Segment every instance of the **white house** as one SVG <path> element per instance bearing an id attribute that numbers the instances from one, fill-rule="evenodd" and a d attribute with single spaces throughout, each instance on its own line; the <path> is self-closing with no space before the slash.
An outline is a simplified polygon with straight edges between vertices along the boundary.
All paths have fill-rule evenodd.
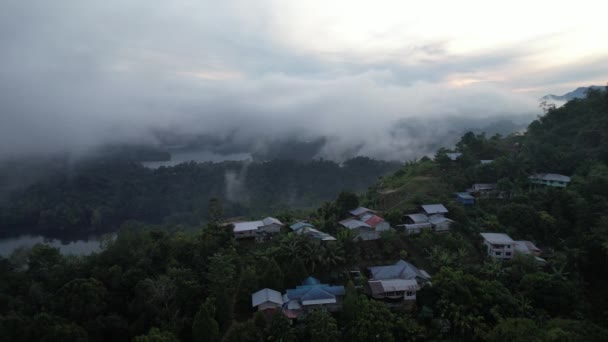
<path id="1" fill-rule="evenodd" d="M 543 185 L 555 187 L 566 187 L 572 179 L 567 176 L 558 174 L 546 173 L 539 173 L 541 174 L 536 174 L 529 177 L 530 181 L 534 184 L 538 184 Z"/>
<path id="2" fill-rule="evenodd" d="M 455 161 L 462 156 L 462 153 L 446 153 L 446 155 L 450 160 Z"/>
<path id="3" fill-rule="evenodd" d="M 280 310 L 283 305 L 283 299 L 280 292 L 270 289 L 266 288 L 252 294 L 252 307 L 257 308 L 258 311 L 273 310 Z"/>
<path id="4" fill-rule="evenodd" d="M 268 217 L 260 221 L 252 221 L 238 222 L 232 223 L 234 227 L 233 229 L 234 237 L 237 239 L 251 238 L 255 238 L 257 242 L 262 241 L 269 239 L 273 235 L 280 233 L 281 228 L 284 226 L 277 218 Z"/>
<path id="5" fill-rule="evenodd" d="M 512 259 L 515 250 L 515 246 L 516 242 L 507 235 L 502 233 L 480 233 L 484 240 L 484 244 L 487 250 L 487 254 L 491 257 L 495 259 L 502 260 L 507 260 Z"/>

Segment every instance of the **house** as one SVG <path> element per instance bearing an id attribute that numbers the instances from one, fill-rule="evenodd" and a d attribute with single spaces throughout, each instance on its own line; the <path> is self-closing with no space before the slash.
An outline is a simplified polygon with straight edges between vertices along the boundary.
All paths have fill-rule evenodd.
<path id="1" fill-rule="evenodd" d="M 292 231 L 297 232 L 299 229 L 307 227 L 312 228 L 316 228 L 312 224 L 304 222 L 298 222 L 291 225 L 290 228 Z"/>
<path id="2" fill-rule="evenodd" d="M 515 241 L 515 252 L 516 252 L 527 255 L 531 255 L 536 257 L 540 256 L 542 252 L 533 242 L 525 240 L 518 240 L 520 241 Z"/>
<path id="3" fill-rule="evenodd" d="M 331 312 L 340 311 L 345 294 L 345 290 L 344 286 L 332 286 L 327 284 L 323 284 L 317 279 L 313 277 L 308 277 L 303 281 L 302 285 L 298 286 L 294 289 L 287 289 L 283 298 L 283 312 L 290 318 L 298 318 L 315 309 L 319 309 Z"/>
<path id="4" fill-rule="evenodd" d="M 462 153 L 446 153 L 446 155 L 450 160 L 455 161 L 460 157 L 462 156 Z"/>
<path id="5" fill-rule="evenodd" d="M 490 164 L 494 161 L 492 160 L 480 160 L 480 163 L 483 165 Z"/>
<path id="6" fill-rule="evenodd" d="M 305 227 L 300 229 L 296 231 L 296 234 L 306 235 L 321 242 L 336 241 L 336 238 L 326 233 L 320 231 L 314 228 L 312 228 L 308 226 Z"/>
<path id="7" fill-rule="evenodd" d="M 475 201 L 475 199 L 470 193 L 466 192 L 458 192 L 460 193 L 456 193 L 456 201 L 461 204 L 467 206 L 473 205 Z"/>
<path id="8" fill-rule="evenodd" d="M 439 232 L 450 230 L 451 225 L 454 221 L 444 217 L 442 213 L 447 213 L 447 209 L 441 204 L 435 205 L 422 205 L 426 213 L 433 212 L 437 213 L 429 216 L 423 213 L 405 215 L 406 224 L 398 226 L 404 228 L 408 234 L 418 234 L 424 229 L 432 228 L 434 231 Z"/>
<path id="9" fill-rule="evenodd" d="M 442 232 L 450 230 L 451 226 L 451 224 L 455 222 L 454 221 L 447 218 L 442 215 L 438 214 L 434 214 L 436 215 L 431 215 L 429 218 L 429 222 L 432 226 L 434 231 L 438 232 Z"/>
<path id="10" fill-rule="evenodd" d="M 498 187 L 495 183 L 478 183 L 472 185 L 471 188 L 467 189 L 468 194 L 469 193 L 486 194 L 493 191 Z"/>
<path id="11" fill-rule="evenodd" d="M 260 221 L 255 221 L 237 222 L 233 223 L 233 232 L 236 239 L 254 238 L 258 242 L 265 241 L 271 239 L 273 235 L 279 234 L 281 229 L 284 225 L 277 218 L 268 217 Z"/>
<path id="12" fill-rule="evenodd" d="M 443 215 L 448 213 L 448 210 L 441 204 L 430 204 L 426 205 L 422 205 L 421 207 L 425 214 L 428 215 L 438 214 Z"/>
<path id="13" fill-rule="evenodd" d="M 558 174 L 544 173 L 539 173 L 541 174 L 536 174 L 529 177 L 530 181 L 534 184 L 538 184 L 543 185 L 555 187 L 566 187 L 571 180 L 571 178 L 567 176 Z"/>
<path id="14" fill-rule="evenodd" d="M 484 244 L 486 245 L 487 249 L 487 254 L 491 257 L 495 259 L 502 260 L 508 260 L 513 258 L 513 254 L 515 250 L 515 241 L 511 239 L 508 235 L 501 233 L 480 233 L 484 240 Z"/>
<path id="15" fill-rule="evenodd" d="M 423 286 L 429 283 L 431 278 L 429 274 L 424 270 L 420 270 L 410 263 L 403 260 L 398 260 L 395 264 L 391 265 L 370 267 L 368 269 L 369 278 L 368 283 L 369 291 L 372 297 L 378 299 L 394 299 L 407 301 L 416 299 L 416 292 Z"/>
<path id="16" fill-rule="evenodd" d="M 265 311 L 269 310 L 272 311 L 281 309 L 283 305 L 283 299 L 280 292 L 270 289 L 266 288 L 252 294 L 252 307 L 257 309 L 257 311 Z"/>
<path id="17" fill-rule="evenodd" d="M 357 214 L 359 215 L 338 222 L 340 225 L 345 228 L 355 232 L 356 235 L 355 240 L 379 240 L 381 232 L 392 229 L 389 223 L 381 217 L 375 214 L 375 212 L 366 208 L 358 208 L 349 212 L 352 214 Z"/>

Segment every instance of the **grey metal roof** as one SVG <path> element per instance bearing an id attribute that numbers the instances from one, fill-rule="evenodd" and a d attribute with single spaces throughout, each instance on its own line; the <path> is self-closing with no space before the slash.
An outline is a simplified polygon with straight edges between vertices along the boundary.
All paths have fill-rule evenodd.
<path id="1" fill-rule="evenodd" d="M 271 217 L 268 217 L 262 220 L 262 221 L 264 225 L 269 225 L 274 224 L 281 225 L 282 227 L 283 223 L 282 222 L 275 218 Z"/>
<path id="2" fill-rule="evenodd" d="M 314 225 L 310 224 L 311 223 L 302 222 L 298 222 L 291 225 L 290 228 L 295 231 L 305 227 L 314 228 Z"/>
<path id="3" fill-rule="evenodd" d="M 433 215 L 429 217 L 429 222 L 434 225 L 439 224 L 445 222 L 454 222 L 454 221 L 444 217 L 441 215 Z"/>
<path id="4" fill-rule="evenodd" d="M 480 160 L 481 164 L 489 164 L 493 162 L 493 160 Z"/>
<path id="5" fill-rule="evenodd" d="M 415 223 L 423 223 L 428 222 L 428 216 L 425 214 L 420 213 L 418 214 L 414 214 L 406 215 L 406 217 L 408 217 Z"/>
<path id="6" fill-rule="evenodd" d="M 529 177 L 532 179 L 537 179 L 547 181 L 553 181 L 566 182 L 566 183 L 571 181 L 571 178 L 567 176 L 558 174 L 546 173 L 539 173 L 541 174 L 536 174 Z"/>
<path id="7" fill-rule="evenodd" d="M 358 220 L 354 218 L 349 218 L 339 222 L 339 224 L 349 229 L 354 229 L 362 227 L 371 228 L 372 228 L 370 225 L 364 222 Z"/>
<path id="8" fill-rule="evenodd" d="M 436 214 L 441 214 L 448 213 L 448 211 L 446 207 L 441 204 L 431 204 L 427 205 L 423 205 L 421 206 L 427 215 Z"/>
<path id="9" fill-rule="evenodd" d="M 306 227 L 297 230 L 298 235 L 299 234 L 304 234 L 323 241 L 334 241 L 337 239 L 332 236 L 326 233 L 320 231 L 314 228 Z"/>
<path id="10" fill-rule="evenodd" d="M 359 207 L 355 209 L 354 209 L 348 212 L 354 216 L 359 216 L 366 213 L 367 212 L 375 213 L 376 212 L 372 210 L 364 207 Z"/>
<path id="11" fill-rule="evenodd" d="M 393 279 L 413 279 L 419 277 L 426 279 L 429 274 L 423 273 L 410 263 L 403 260 L 400 260 L 393 265 L 370 267 L 368 269 L 372 275 L 372 279 L 376 280 Z"/>
<path id="12" fill-rule="evenodd" d="M 252 307 L 256 307 L 266 302 L 270 302 L 275 303 L 279 305 L 283 305 L 283 300 L 281 294 L 277 291 L 270 289 L 266 288 L 252 294 Z"/>
<path id="13" fill-rule="evenodd" d="M 257 230 L 258 228 L 259 227 L 264 225 L 262 221 L 247 221 L 245 222 L 237 222 L 233 223 L 234 227 L 233 231 L 236 232 L 249 231 L 253 230 Z"/>
<path id="14" fill-rule="evenodd" d="M 481 236 L 488 242 L 492 244 L 500 244 L 498 245 L 507 244 L 512 244 L 515 242 L 507 234 L 501 233 L 480 233 Z"/>
<path id="15" fill-rule="evenodd" d="M 420 287 L 415 279 L 387 279 L 385 280 L 371 280 L 368 282 L 372 291 L 372 293 L 376 294 L 389 292 L 408 291 L 417 291 Z"/>
<path id="16" fill-rule="evenodd" d="M 475 191 L 492 190 L 496 188 L 497 184 L 493 183 L 475 183 L 477 184 L 473 184 L 469 190 L 468 188 L 468 191 L 475 192 Z"/>

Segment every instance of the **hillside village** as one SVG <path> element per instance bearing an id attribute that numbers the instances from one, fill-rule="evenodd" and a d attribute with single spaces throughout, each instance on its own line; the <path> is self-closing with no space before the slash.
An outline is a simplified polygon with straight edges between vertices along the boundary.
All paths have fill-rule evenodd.
<path id="1" fill-rule="evenodd" d="M 365 207 L 352 208 L 345 213 L 346 218 L 336 222 L 337 232 L 347 231 L 352 240 L 358 243 L 382 240 L 384 234 L 398 234 L 402 239 L 427 231 L 437 234 L 449 233 L 455 221 L 449 218 L 449 211 L 442 203 L 421 204 L 417 210 L 404 214 L 398 222 L 389 222 L 376 211 Z M 382 301 L 388 308 L 415 307 L 416 293 L 425 286 L 432 286 L 432 277 L 425 270 L 419 269 L 410 262 L 401 259 L 392 264 L 350 269 L 351 281 L 359 280 L 361 291 L 371 298 Z M 284 295 L 278 289 L 264 288 L 251 294 L 252 308 L 267 315 L 281 312 L 293 320 L 303 320 L 307 314 L 317 310 L 332 312 L 339 312 L 345 295 L 345 284 L 339 285 L 322 284 L 319 279 L 309 276 L 293 289 L 286 289 Z M 257 243 L 265 243 L 286 234 L 295 234 L 309 239 L 316 244 L 335 244 L 338 239 L 327 233 L 319 230 L 307 220 L 295 222 L 288 226 L 275 217 L 268 217 L 258 221 L 238 221 L 224 224 L 225 227 L 232 227 L 234 238 L 242 243 L 249 241 Z M 508 234 L 496 232 L 481 232 L 475 242 L 483 244 L 488 259 L 500 261 L 511 260 L 518 255 L 531 258 L 541 267 L 547 262 L 541 257 L 542 252 L 532 241 L 524 240 L 515 241 Z M 464 192 L 456 192 L 452 203 L 469 209 L 481 201 L 505 200 L 505 191 L 498 191 L 496 183 L 483 184 L 475 183 Z M 571 177 L 555 174 L 545 173 L 528 176 L 530 184 L 552 187 L 566 187 Z M 456 161 L 463 153 L 446 153 L 450 160 Z M 479 160 L 481 165 L 491 164 L 491 160 Z"/>

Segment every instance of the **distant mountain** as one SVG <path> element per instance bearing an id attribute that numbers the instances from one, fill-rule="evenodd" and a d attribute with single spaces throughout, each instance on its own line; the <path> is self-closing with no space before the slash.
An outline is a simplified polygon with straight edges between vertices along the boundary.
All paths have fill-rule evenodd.
<path id="1" fill-rule="evenodd" d="M 551 94 L 543 96 L 541 99 L 543 101 L 564 101 L 566 102 L 576 98 L 586 98 L 586 94 L 589 89 L 602 89 L 606 87 L 602 86 L 597 86 L 593 85 L 588 87 L 580 87 L 572 91 L 560 96 Z"/>

